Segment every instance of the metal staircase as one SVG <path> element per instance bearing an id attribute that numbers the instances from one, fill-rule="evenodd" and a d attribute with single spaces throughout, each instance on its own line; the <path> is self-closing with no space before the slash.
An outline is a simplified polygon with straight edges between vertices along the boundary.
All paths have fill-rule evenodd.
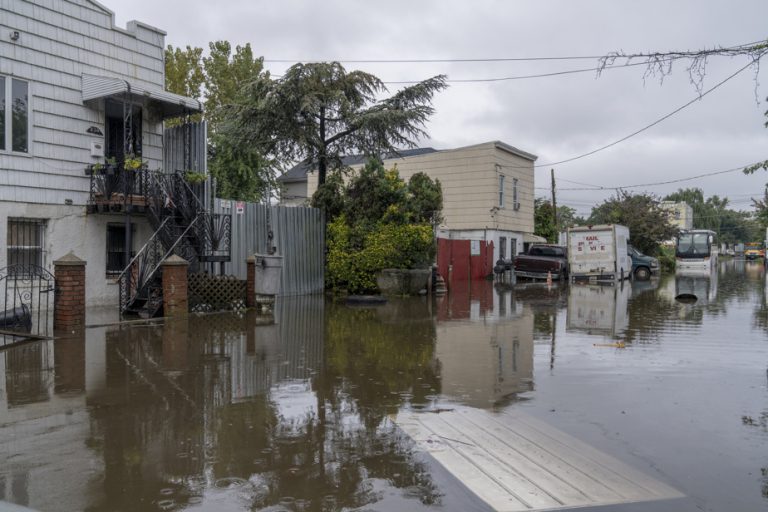
<path id="1" fill-rule="evenodd" d="M 145 180 L 146 210 L 147 219 L 154 230 L 153 234 L 118 277 L 121 314 L 150 318 L 162 314 L 163 301 L 162 294 L 162 262 L 173 254 L 189 261 L 189 272 L 204 271 L 205 263 L 229 261 L 231 242 L 231 216 L 208 213 L 201 200 L 203 185 L 190 185 L 182 171 L 169 174 L 159 172 L 148 173 Z"/>

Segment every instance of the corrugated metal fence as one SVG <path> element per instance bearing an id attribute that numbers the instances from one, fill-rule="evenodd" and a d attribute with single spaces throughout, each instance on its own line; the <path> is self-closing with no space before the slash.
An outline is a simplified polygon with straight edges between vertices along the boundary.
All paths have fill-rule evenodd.
<path id="1" fill-rule="evenodd" d="M 283 256 L 282 295 L 299 295 L 323 292 L 324 286 L 324 216 L 322 210 L 306 207 L 284 207 L 216 199 L 214 203 L 214 213 L 232 214 L 232 261 L 225 264 L 225 273 L 234 275 L 241 279 L 246 279 L 246 260 L 248 256 L 257 253 L 267 254 L 267 211 L 269 210 L 270 222 L 274 236 L 273 244 L 277 249 L 277 254 Z"/>
<path id="2" fill-rule="evenodd" d="M 184 171 L 192 170 L 203 173 L 207 173 L 207 123 L 201 122 L 178 125 L 164 130 L 164 139 L 163 143 L 164 153 L 163 169 L 167 172 Z"/>

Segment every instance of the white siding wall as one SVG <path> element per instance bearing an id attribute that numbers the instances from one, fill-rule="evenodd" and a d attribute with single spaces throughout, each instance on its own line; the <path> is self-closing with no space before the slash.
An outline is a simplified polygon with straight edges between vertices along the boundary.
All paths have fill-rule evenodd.
<path id="1" fill-rule="evenodd" d="M 86 73 L 124 78 L 147 87 L 164 89 L 164 32 L 137 22 L 129 22 L 127 30 L 115 28 L 112 13 L 87 0 L 0 0 L 0 75 L 15 77 L 29 82 L 31 137 L 29 155 L 23 155 L 0 152 L 0 201 L 62 204 L 70 198 L 76 206 L 87 203 L 89 182 L 83 171 L 86 165 L 95 161 L 90 155 L 90 143 L 104 138 L 85 133 L 89 126 L 98 126 L 104 133 L 104 114 L 102 106 L 96 109 L 83 105 L 81 94 L 81 74 Z M 149 161 L 151 169 L 162 165 L 162 122 L 145 108 L 143 114 L 143 157 Z M 12 31 L 19 31 L 20 37 L 15 43 L 7 35 Z"/>

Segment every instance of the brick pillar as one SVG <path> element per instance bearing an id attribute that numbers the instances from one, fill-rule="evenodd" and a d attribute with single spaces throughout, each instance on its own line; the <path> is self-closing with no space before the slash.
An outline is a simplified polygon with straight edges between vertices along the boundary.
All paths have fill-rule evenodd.
<path id="1" fill-rule="evenodd" d="M 185 260 L 176 255 L 172 255 L 162 263 L 162 276 L 163 298 L 164 312 L 165 316 L 169 316 L 184 315 L 188 313 L 188 269 L 189 263 Z"/>
<path id="2" fill-rule="evenodd" d="M 255 260 L 256 260 L 255 256 L 251 255 L 246 259 L 247 267 L 247 273 L 246 296 L 246 308 L 252 308 L 256 306 L 255 297 Z"/>
<path id="3" fill-rule="evenodd" d="M 67 255 L 54 262 L 54 273 L 56 284 L 54 303 L 54 330 L 71 332 L 85 327 L 85 301 L 86 297 L 85 278 L 85 270 L 86 262 L 77 257 L 70 251 Z"/>

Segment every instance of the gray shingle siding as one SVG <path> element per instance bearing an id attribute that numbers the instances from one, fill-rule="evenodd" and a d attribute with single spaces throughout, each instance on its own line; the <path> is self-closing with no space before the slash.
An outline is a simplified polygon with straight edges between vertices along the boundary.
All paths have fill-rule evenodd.
<path id="1" fill-rule="evenodd" d="M 104 132 L 104 108 L 84 105 L 82 99 L 82 74 L 87 73 L 124 78 L 148 88 L 164 89 L 164 32 L 144 24 L 131 22 L 125 30 L 113 26 L 113 14 L 95 2 L 84 0 L 0 0 L 0 33 L 7 34 L 14 30 L 20 31 L 20 38 L 15 43 L 6 37 L 0 38 L 0 75 L 29 81 L 30 133 L 30 152 L 26 156 L 0 151 L 0 200 L 39 203 L 63 204 L 65 199 L 72 199 L 76 205 L 87 203 L 89 181 L 82 171 L 86 165 L 95 161 L 90 155 L 91 142 L 104 140 L 86 133 L 89 126 L 97 126 Z M 162 166 L 162 123 L 145 109 L 143 116 L 143 157 L 155 168 Z"/>

